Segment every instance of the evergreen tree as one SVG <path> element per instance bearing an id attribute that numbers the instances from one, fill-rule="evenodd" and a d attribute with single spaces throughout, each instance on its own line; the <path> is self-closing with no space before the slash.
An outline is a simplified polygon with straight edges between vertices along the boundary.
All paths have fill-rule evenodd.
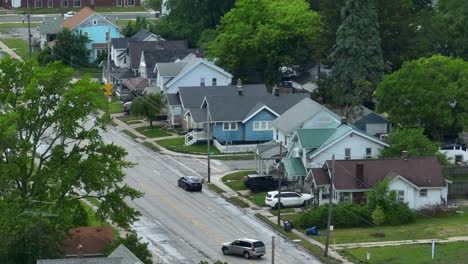
<path id="1" fill-rule="evenodd" d="M 331 55 L 332 64 L 332 72 L 334 99 L 334 103 L 344 106 L 351 106 L 356 105 L 369 98 L 373 90 L 380 80 L 383 73 L 383 63 L 378 26 L 377 15 L 373 0 L 348 0 L 342 14 L 342 23 L 338 29 L 335 49 Z"/>

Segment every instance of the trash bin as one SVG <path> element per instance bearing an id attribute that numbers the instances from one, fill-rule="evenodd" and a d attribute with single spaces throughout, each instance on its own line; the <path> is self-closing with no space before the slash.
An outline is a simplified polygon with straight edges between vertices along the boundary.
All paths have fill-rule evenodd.
<path id="1" fill-rule="evenodd" d="M 316 226 L 313 227 L 308 229 L 306 229 L 306 235 L 320 235 L 320 234 Z"/>
<path id="2" fill-rule="evenodd" d="M 283 225 L 284 229 L 284 231 L 289 232 L 291 232 L 292 228 L 292 223 L 288 221 L 284 221 Z"/>

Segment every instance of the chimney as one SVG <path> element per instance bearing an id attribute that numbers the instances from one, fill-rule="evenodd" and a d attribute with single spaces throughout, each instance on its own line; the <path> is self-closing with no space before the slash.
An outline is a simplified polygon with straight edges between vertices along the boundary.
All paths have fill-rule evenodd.
<path id="1" fill-rule="evenodd" d="M 361 188 L 364 184 L 364 164 L 356 164 L 356 171 L 355 176 L 356 174 L 356 180 L 358 184 L 358 186 L 361 186 Z"/>
<path id="2" fill-rule="evenodd" d="M 280 90 L 277 86 L 275 89 L 274 87 L 274 94 L 275 96 L 279 96 L 280 94 Z"/>
<path id="3" fill-rule="evenodd" d="M 238 95 L 242 96 L 243 94 L 242 82 L 241 79 L 238 79 L 237 82 L 238 91 Z"/>
<path id="4" fill-rule="evenodd" d="M 408 151 L 404 150 L 403 149 L 401 156 L 402 159 L 404 160 L 408 160 Z"/>
<path id="5" fill-rule="evenodd" d="M 348 118 L 346 116 L 342 116 L 341 119 L 341 124 L 347 125 L 348 121 Z"/>
<path id="6" fill-rule="evenodd" d="M 198 49 L 197 51 L 196 49 L 195 56 L 197 58 L 202 58 L 201 54 Z"/>

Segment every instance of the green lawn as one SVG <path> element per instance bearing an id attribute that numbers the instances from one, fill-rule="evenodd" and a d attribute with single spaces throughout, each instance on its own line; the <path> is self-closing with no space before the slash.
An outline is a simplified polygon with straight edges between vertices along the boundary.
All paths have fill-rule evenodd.
<path id="1" fill-rule="evenodd" d="M 161 127 L 155 126 L 153 126 L 153 128 L 148 127 L 150 126 L 147 126 L 143 127 L 139 127 L 135 129 L 147 137 L 152 138 L 162 137 L 171 136 L 171 134 L 166 131 L 161 129 Z"/>
<path id="2" fill-rule="evenodd" d="M 129 21 L 131 24 L 135 23 L 135 20 L 130 20 L 118 19 L 120 20 L 116 20 L 116 23 L 117 25 L 122 27 L 123 26 L 127 26 Z"/>
<path id="3" fill-rule="evenodd" d="M 92 207 L 86 203 L 82 201 L 81 202 L 88 215 L 89 222 L 89 226 L 107 226 L 109 225 L 106 221 L 101 219 L 97 216 L 96 217 L 96 213 Z"/>
<path id="4" fill-rule="evenodd" d="M 239 198 L 237 197 L 230 197 L 229 199 L 228 197 L 228 201 L 237 206 L 242 208 L 246 208 L 249 207 L 248 203 L 247 203 Z"/>
<path id="5" fill-rule="evenodd" d="M 398 226 L 389 226 L 362 228 L 347 228 L 343 229 L 335 227 L 332 233 L 332 238 L 337 244 L 344 243 L 354 243 L 365 242 L 386 241 L 409 240 L 422 239 L 445 238 L 455 236 L 468 236 L 468 208 L 464 208 L 464 215 L 459 215 L 443 217 L 434 217 L 418 216 L 415 223 Z M 299 213 L 294 215 L 285 215 L 284 219 L 289 220 L 294 222 L 299 217 Z M 382 233 L 386 235 L 384 237 L 372 236 L 377 233 Z M 316 239 L 322 242 L 325 242 L 325 237 L 316 237 Z M 303 232 L 304 230 L 297 229 Z"/>
<path id="6" fill-rule="evenodd" d="M 123 132 L 133 139 L 135 139 L 139 137 L 135 134 L 128 130 L 122 130 L 122 132 Z"/>
<path id="7" fill-rule="evenodd" d="M 180 137 L 178 138 L 174 138 L 161 140 L 157 141 L 157 143 L 165 148 L 170 150 L 172 151 L 184 153 L 201 154 L 207 154 L 207 147 L 206 143 L 195 144 L 190 146 L 186 146 L 184 145 L 185 141 L 185 137 Z M 212 150 L 215 154 L 219 154 L 219 152 L 215 147 L 211 146 L 211 152 Z"/>
<path id="8" fill-rule="evenodd" d="M 110 114 L 119 113 L 123 112 L 123 103 L 121 102 L 110 102 L 112 103 L 108 103 L 109 111 Z"/>
<path id="9" fill-rule="evenodd" d="M 150 142 L 143 142 L 143 146 L 144 145 L 155 152 L 159 152 L 161 150 L 158 147 Z"/>
<path id="10" fill-rule="evenodd" d="M 26 28 L 28 27 L 28 23 L 0 23 L 0 32 L 3 33 L 8 33 L 10 29 L 19 28 Z M 39 26 L 42 23 L 36 22 L 31 22 L 31 28 Z"/>
<path id="11" fill-rule="evenodd" d="M 131 124 L 129 123 L 134 122 L 138 120 L 138 121 L 142 121 L 143 119 L 142 117 L 131 115 L 127 115 L 118 117 L 116 117 L 120 120 L 128 124 Z"/>
<path id="12" fill-rule="evenodd" d="M 24 60 L 30 59 L 29 58 L 29 44 L 23 40 L 18 38 L 3 38 L 5 39 L 0 39 L 0 41 L 1 41 L 11 49 L 13 49 L 18 56 L 19 56 Z"/>
<path id="13" fill-rule="evenodd" d="M 436 243 L 435 250 L 434 260 L 431 259 L 431 254 L 432 244 L 426 244 L 383 247 L 363 248 L 351 249 L 343 250 L 346 256 L 351 255 L 350 260 L 355 263 L 359 263 L 366 261 L 366 255 L 369 250 L 370 254 L 370 261 L 365 263 L 379 263 L 400 264 L 409 263 L 413 264 L 436 263 L 442 263 L 446 264 L 453 263 L 464 263 L 464 260 L 468 260 L 468 242 L 464 241 L 465 242 Z"/>
<path id="14" fill-rule="evenodd" d="M 258 193 L 254 193 L 251 195 L 245 197 L 248 199 L 258 206 L 262 207 L 266 207 L 265 200 L 267 192 L 260 192 Z"/>
<path id="15" fill-rule="evenodd" d="M 245 171 L 240 171 L 228 174 L 222 177 L 222 181 L 224 182 L 229 181 L 234 181 L 243 180 L 245 176 L 249 175 L 250 174 L 257 173 L 253 170 L 243 170 Z"/>
<path id="16" fill-rule="evenodd" d="M 233 190 L 237 192 L 237 191 L 246 190 L 246 188 L 244 184 L 243 180 L 238 180 L 240 181 L 229 181 L 224 183 Z"/>

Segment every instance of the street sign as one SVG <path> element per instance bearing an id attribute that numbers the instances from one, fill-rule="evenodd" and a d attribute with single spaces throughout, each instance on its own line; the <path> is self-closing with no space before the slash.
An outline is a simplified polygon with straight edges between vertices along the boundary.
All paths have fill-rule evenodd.
<path id="1" fill-rule="evenodd" d="M 107 92 L 111 92 L 112 88 L 112 85 L 110 83 L 106 83 L 104 87 L 104 90 Z"/>
<path id="2" fill-rule="evenodd" d="M 216 153 L 212 151 L 208 153 L 211 155 L 214 155 Z"/>

